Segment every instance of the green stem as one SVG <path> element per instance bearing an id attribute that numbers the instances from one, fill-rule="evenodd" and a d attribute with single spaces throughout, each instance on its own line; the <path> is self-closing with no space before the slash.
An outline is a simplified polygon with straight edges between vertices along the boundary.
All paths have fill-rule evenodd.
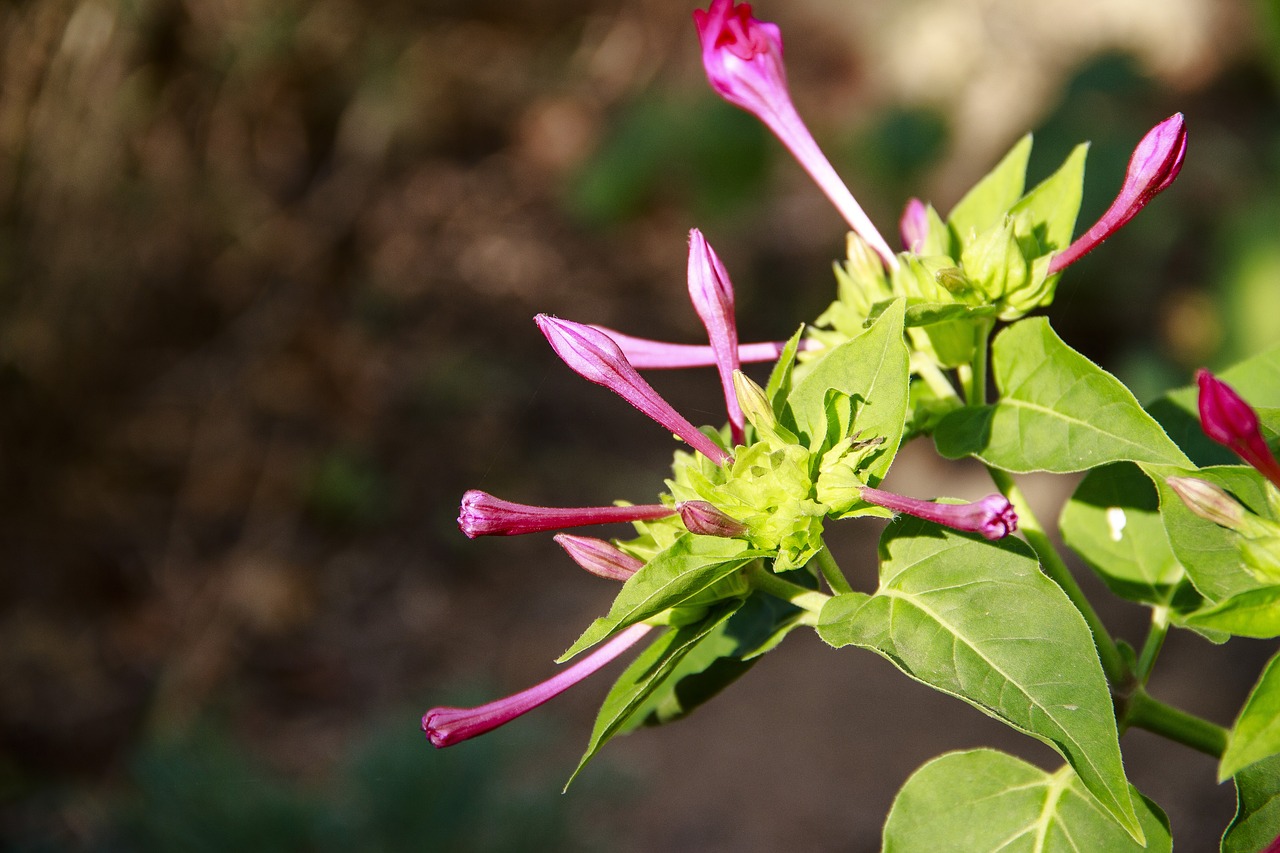
<path id="1" fill-rule="evenodd" d="M 910 368 L 922 378 L 936 396 L 943 398 L 960 399 L 955 388 L 945 374 L 931 358 L 921 353 L 917 350 L 912 350 L 910 358 Z"/>
<path id="2" fill-rule="evenodd" d="M 976 344 L 974 357 L 966 389 L 967 403 L 972 406 L 984 405 L 986 401 L 989 343 L 990 335 L 994 325 L 992 320 L 988 319 L 979 322 L 975 330 Z"/>
<path id="3" fill-rule="evenodd" d="M 822 548 L 815 557 L 822 575 L 833 592 L 837 594 L 843 594 L 852 592 L 853 588 L 839 567 L 829 549 L 824 543 Z"/>
<path id="4" fill-rule="evenodd" d="M 1169 609 L 1164 606 L 1152 606 L 1152 623 L 1137 662 L 1136 675 L 1140 684 L 1146 684 L 1163 645 L 1169 629 Z"/>
<path id="5" fill-rule="evenodd" d="M 746 571 L 746 578 L 754 588 L 806 610 L 811 615 L 801 620 L 806 624 L 816 624 L 817 617 L 825 603 L 832 597 L 820 592 L 806 588 L 782 579 L 764 567 L 759 561 L 754 561 Z"/>
<path id="6" fill-rule="evenodd" d="M 1058 553 L 1011 475 L 989 465 L 989 473 L 997 487 L 1014 506 L 1018 519 L 1019 528 L 1038 557 L 1044 573 L 1060 586 L 1085 619 L 1093 635 L 1105 675 L 1113 688 L 1123 690 L 1129 686 L 1133 677 L 1125 660 L 1109 632 Z"/>
<path id="7" fill-rule="evenodd" d="M 1227 745 L 1228 732 L 1225 728 L 1152 698 L 1141 687 L 1129 697 L 1126 711 L 1121 725 L 1142 728 L 1220 759 Z"/>

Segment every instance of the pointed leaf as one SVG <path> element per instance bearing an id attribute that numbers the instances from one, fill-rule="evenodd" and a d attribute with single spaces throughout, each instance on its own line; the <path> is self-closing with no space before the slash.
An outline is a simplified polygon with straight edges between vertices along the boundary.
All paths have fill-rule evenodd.
<path id="1" fill-rule="evenodd" d="M 996 405 L 960 409 L 942 420 L 934 436 L 939 453 L 951 459 L 971 455 L 1010 472 L 1049 471 L 1059 473 L 1081 471 L 1119 460 L 1185 465 L 1187 459 L 1121 382 L 1067 346 L 1042 317 L 1020 320 L 998 335 L 994 344 L 992 367 L 1001 398 Z"/>
<path id="2" fill-rule="evenodd" d="M 978 709 L 1051 746 L 1066 758 L 1104 807 L 1133 834 L 1139 832 L 1123 770 L 1112 703 L 1089 628 L 1059 587 L 1042 574 L 1027 545 L 1011 537 L 992 544 L 910 518 L 890 525 L 883 536 L 880 588 L 874 595 L 841 595 L 830 600 L 820 613 L 819 636 L 834 646 L 854 644 L 882 654 L 909 676 L 970 703 Z"/>
<path id="3" fill-rule="evenodd" d="M 886 473 L 899 446 L 906 418 L 909 384 L 908 352 L 903 339 L 903 303 L 899 301 L 882 315 L 870 329 L 832 350 L 793 390 L 788 402 L 803 440 L 810 442 L 812 450 L 819 450 L 818 444 L 826 434 L 828 393 L 833 389 L 853 399 L 856 409 L 853 427 L 867 438 L 883 438 L 879 454 L 866 469 L 875 484 Z"/>
<path id="4" fill-rule="evenodd" d="M 1264 639 L 1280 636 L 1280 586 L 1267 586 L 1238 593 L 1209 607 L 1181 618 L 1180 623 L 1191 628 L 1224 632 L 1232 635 Z"/>
<path id="5" fill-rule="evenodd" d="M 1244 706 L 1230 734 L 1227 747 L 1221 759 L 1219 774 L 1219 782 L 1231 777 L 1245 767 L 1280 753 L 1280 653 L 1269 661 Z"/>
<path id="6" fill-rule="evenodd" d="M 957 203 L 948 216 L 948 221 L 957 240 L 962 246 L 970 240 L 972 235 L 983 232 L 1005 215 L 1023 194 L 1027 165 L 1032 145 L 1032 137 L 1028 135 L 1020 139 L 991 172 L 985 176 Z"/>
<path id="7" fill-rule="evenodd" d="M 1169 543 L 1159 508 L 1158 493 L 1151 480 L 1133 463 L 1117 463 L 1090 471 L 1063 509 L 1059 525 L 1065 543 L 1081 556 L 1116 594 L 1133 601 L 1167 606 L 1184 573 Z"/>
<path id="8" fill-rule="evenodd" d="M 776 414 L 780 414 L 783 402 L 790 393 L 793 373 L 797 351 L 805 329 L 803 324 L 785 344 L 771 372 L 765 391 L 766 396 L 773 406 Z"/>
<path id="9" fill-rule="evenodd" d="M 898 794 L 884 828 L 884 853 L 1022 853 L 1111 853 L 1171 851 L 1172 845 L 1168 820 L 1158 806 L 1129 787 L 1146 840 L 1145 846 L 1131 838 L 1099 805 L 1068 766 L 1051 775 L 1013 756 L 987 749 L 946 754 L 926 764 L 912 775 Z"/>
<path id="10" fill-rule="evenodd" d="M 1241 770 L 1234 778 L 1237 790 L 1237 811 L 1222 840 L 1221 853 L 1259 853 L 1280 835 L 1280 756 L 1273 756 Z"/>
<path id="11" fill-rule="evenodd" d="M 748 543 L 735 539 L 683 534 L 669 547 L 650 560 L 624 584 L 606 616 L 596 619 L 579 638 L 557 661 L 563 662 L 631 625 L 648 619 L 695 596 L 764 553 L 749 549 Z"/>
<path id="12" fill-rule="evenodd" d="M 1076 146 L 1055 173 L 1040 183 L 1013 206 L 1011 213 L 1016 221 L 1019 237 L 1029 236 L 1035 239 L 1039 249 L 1033 256 L 1063 249 L 1070 244 L 1082 197 L 1085 163 L 1089 147 L 1086 142 Z"/>

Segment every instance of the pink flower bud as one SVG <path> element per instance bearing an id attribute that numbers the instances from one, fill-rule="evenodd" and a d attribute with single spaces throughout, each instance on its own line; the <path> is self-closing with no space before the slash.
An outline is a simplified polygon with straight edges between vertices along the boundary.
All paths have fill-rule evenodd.
<path id="1" fill-rule="evenodd" d="M 1208 437 L 1232 450 L 1276 485 L 1280 487 L 1280 465 L 1261 435 L 1259 420 L 1255 411 L 1229 385 L 1213 376 L 1209 371 L 1201 369 L 1196 374 L 1199 390 L 1198 405 L 1202 428 Z"/>
<path id="2" fill-rule="evenodd" d="M 443 748 L 486 733 L 511 721 L 553 698 L 587 677 L 620 655 L 648 632 L 651 626 L 644 624 L 638 624 L 630 627 L 596 650 L 554 677 L 531 688 L 503 699 L 473 708 L 439 707 L 430 710 L 422 717 L 422 729 L 434 747 Z"/>
<path id="3" fill-rule="evenodd" d="M 904 249 L 913 253 L 919 253 L 928 236 L 929 224 L 926 206 L 920 199 L 912 197 L 907 203 L 899 223 L 901 237 Z"/>
<path id="4" fill-rule="evenodd" d="M 688 266 L 688 286 L 691 300 L 697 313 L 705 326 L 721 380 L 734 443 L 739 445 L 744 443 L 744 417 L 733 388 L 733 372 L 739 368 L 738 349 L 733 287 L 722 262 L 697 228 L 690 231 Z"/>
<path id="5" fill-rule="evenodd" d="M 540 314 L 535 321 L 561 359 L 579 375 L 614 392 L 717 464 L 723 464 L 731 460 L 729 455 L 672 408 L 638 373 L 615 342 L 604 333 L 592 327 Z"/>
<path id="6" fill-rule="evenodd" d="M 625 581 L 643 566 L 644 562 L 622 551 L 603 539 L 565 534 L 557 534 L 554 539 L 580 567 L 593 574 L 612 580 Z"/>
<path id="7" fill-rule="evenodd" d="M 707 11 L 695 10 L 693 14 L 701 45 L 704 67 L 711 87 L 727 101 L 756 115 L 792 153 L 837 208 L 853 230 L 871 245 L 890 269 L 898 265 L 897 258 L 824 156 L 796 111 L 787 89 L 781 33 L 777 25 L 752 18 L 750 4 L 735 5 L 733 0 L 714 0 Z"/>
<path id="8" fill-rule="evenodd" d="M 1224 527 L 1235 530 L 1242 526 L 1246 518 L 1246 510 L 1217 485 L 1198 478 L 1171 476 L 1166 478 L 1166 482 L 1190 510 L 1199 517 Z"/>
<path id="9" fill-rule="evenodd" d="M 959 530 L 978 533 L 989 540 L 997 540 L 1014 532 L 1017 527 L 1017 517 L 1010 502 L 1002 495 L 992 494 L 976 502 L 961 504 L 942 504 L 903 496 L 869 487 L 862 488 L 860 497 L 863 501 L 898 512 L 917 517 Z"/>
<path id="10" fill-rule="evenodd" d="M 695 534 L 731 538 L 743 535 L 747 530 L 747 526 L 734 519 L 707 501 L 688 501 L 678 505 L 679 512 L 686 529 Z"/>
<path id="11" fill-rule="evenodd" d="M 633 367 L 640 370 L 692 368 L 718 366 L 717 357 L 711 346 L 672 343 L 631 336 L 603 326 L 591 326 L 609 337 L 617 344 Z M 786 345 L 786 341 L 738 344 L 738 358 L 740 363 L 754 363 L 774 361 L 780 356 Z M 804 339 L 799 342 L 798 351 L 820 348 L 819 344 L 810 339 Z"/>
<path id="12" fill-rule="evenodd" d="M 506 501 L 479 490 L 471 490 L 465 493 L 461 502 L 458 523 L 460 529 L 469 538 L 491 535 L 518 535 L 588 525 L 658 519 L 674 514 L 675 509 L 662 505 L 557 508 L 526 505 Z"/>
<path id="13" fill-rule="evenodd" d="M 1106 212 L 1089 230 L 1051 260 L 1048 270 L 1050 275 L 1058 273 L 1091 251 L 1126 224 L 1159 193 L 1169 186 L 1179 173 L 1185 156 L 1187 137 L 1182 113 L 1177 113 L 1157 125 L 1145 135 L 1133 152 L 1121 190 Z"/>

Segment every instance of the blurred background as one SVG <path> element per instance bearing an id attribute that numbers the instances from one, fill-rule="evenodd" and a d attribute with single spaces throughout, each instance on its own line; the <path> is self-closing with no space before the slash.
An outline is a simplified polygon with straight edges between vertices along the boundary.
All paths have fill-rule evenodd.
<path id="1" fill-rule="evenodd" d="M 445 751 L 432 750 L 418 728 L 426 707 L 485 701 L 547 677 L 553 660 L 612 599 L 610 584 L 578 571 L 546 536 L 468 542 L 454 526 L 459 496 L 473 486 L 521 502 L 574 505 L 648 499 L 660 488 L 672 445 L 646 418 L 561 366 L 530 321 L 540 311 L 674 341 L 702 340 L 685 292 L 686 231 L 701 226 L 734 277 L 743 340 L 783 339 L 834 296 L 830 262 L 843 252 L 843 223 L 773 138 L 706 88 L 687 0 L 381 0 L 47 0 L 0 5 L 0 846 L 16 850 L 737 850 L 874 850 L 894 792 L 917 765 L 944 751 L 992 743 L 1051 768 L 1054 754 L 961 704 L 908 681 L 871 654 L 831 651 L 799 632 L 727 693 L 685 722 L 619 740 L 561 797 L 609 678 L 596 678 L 505 730 Z M 1092 140 L 1082 226 L 1112 200 L 1133 145 L 1154 122 L 1183 110 L 1191 138 L 1180 180 L 1128 228 L 1066 274 L 1050 316 L 1066 340 L 1125 379 L 1143 399 L 1280 340 L 1280 12 L 1274 0 L 898 0 L 761 0 L 756 15 L 782 25 L 796 105 L 859 199 L 889 236 L 909 194 L 946 209 L 1025 131 L 1036 131 L 1032 178 L 1046 176 L 1077 141 Z M 1234 807 L 1210 759 L 1137 732 L 1123 739 L 1132 781 L 1168 811 L 1181 849 L 1212 850 Z M 1274 645 L 1237 640 L 1222 648 L 1175 635 L 1152 690 L 1226 725 Z M 991 490 L 978 471 L 935 463 L 927 446 L 909 448 L 893 475 L 900 491 L 975 497 Z M 654 376 L 655 386 L 696 422 L 722 419 L 718 382 L 710 372 Z M 839 529 L 844 565 L 872 585 L 876 522 Z M 1048 519 L 1073 485 L 1069 478 L 1030 478 Z M 1105 612 L 1122 635 L 1140 640 L 1144 612 L 1118 603 Z"/>

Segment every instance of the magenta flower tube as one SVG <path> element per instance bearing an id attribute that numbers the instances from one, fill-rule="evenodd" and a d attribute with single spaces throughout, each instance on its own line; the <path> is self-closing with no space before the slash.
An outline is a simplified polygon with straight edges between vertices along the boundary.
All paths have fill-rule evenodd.
<path id="1" fill-rule="evenodd" d="M 608 327 L 593 325 L 595 329 L 605 334 L 617 344 L 633 367 L 640 370 L 665 369 L 677 369 L 718 366 L 717 357 L 710 345 L 680 344 L 630 336 Z M 786 345 L 785 341 L 738 344 L 738 358 L 740 363 L 754 363 L 774 361 L 780 356 Z M 798 350 L 802 351 L 821 347 L 811 339 L 804 339 L 799 342 Z"/>
<path id="2" fill-rule="evenodd" d="M 644 624 L 637 624 L 630 627 L 596 650 L 554 677 L 522 692 L 490 703 L 472 708 L 440 707 L 431 709 L 422 717 L 422 729 L 434 747 L 441 748 L 450 746 L 486 733 L 519 717 L 553 698 L 592 674 L 627 650 L 649 631 L 651 626 Z"/>
<path id="3" fill-rule="evenodd" d="M 1014 532 L 1017 527 L 1017 516 L 1010 502 L 1003 495 L 993 494 L 973 503 L 955 504 L 944 504 L 907 497 L 869 487 L 862 487 L 861 496 L 863 501 L 898 512 L 917 517 L 959 530 L 978 533 L 989 540 L 998 540 Z"/>
<path id="4" fill-rule="evenodd" d="M 563 534 L 557 534 L 554 539 L 580 567 L 593 574 L 610 580 L 625 581 L 645 565 L 642 560 L 625 553 L 607 541 L 597 538 Z"/>
<path id="5" fill-rule="evenodd" d="M 730 456 L 677 412 L 644 380 L 630 363 L 619 346 L 604 333 L 590 326 L 540 314 L 534 320 L 561 359 L 579 375 L 614 392 L 717 464 L 730 462 Z"/>
<path id="6" fill-rule="evenodd" d="M 1168 187 L 1180 172 L 1185 155 L 1187 141 L 1185 123 L 1181 113 L 1177 113 L 1157 125 L 1144 136 L 1132 154 L 1120 192 L 1105 213 L 1088 231 L 1051 259 L 1048 270 L 1050 275 L 1058 273 L 1091 251 L 1128 222 L 1158 194 Z"/>
<path id="7" fill-rule="evenodd" d="M 691 300 L 706 329 L 722 385 L 734 444 L 739 446 L 745 442 L 743 413 L 737 399 L 733 383 L 733 373 L 740 368 L 733 287 L 722 262 L 697 228 L 690 231 L 688 266 L 688 286 Z"/>
<path id="8" fill-rule="evenodd" d="M 675 514 L 675 509 L 659 504 L 626 506 L 590 507 L 545 507 L 514 503 L 500 499 L 480 490 L 470 490 L 463 495 L 458 520 L 459 529 L 469 538 L 492 535 L 518 535 L 587 525 L 657 519 Z"/>
<path id="9" fill-rule="evenodd" d="M 898 265 L 897 258 L 823 154 L 795 109 L 787 87 L 780 30 L 775 24 L 762 22 L 752 17 L 750 4 L 734 4 L 733 0 L 714 0 L 707 11 L 695 10 L 693 15 L 701 46 L 704 67 L 711 87 L 727 101 L 757 116 L 791 152 L 831 201 L 853 230 L 865 240 L 891 269 Z"/>
<path id="10" fill-rule="evenodd" d="M 1213 376 L 1209 371 L 1201 369 L 1196 374 L 1199 390 L 1198 405 L 1202 428 L 1208 437 L 1230 449 L 1270 480 L 1275 485 L 1280 486 L 1280 465 L 1261 435 L 1259 420 L 1255 411 L 1232 387 Z"/>

